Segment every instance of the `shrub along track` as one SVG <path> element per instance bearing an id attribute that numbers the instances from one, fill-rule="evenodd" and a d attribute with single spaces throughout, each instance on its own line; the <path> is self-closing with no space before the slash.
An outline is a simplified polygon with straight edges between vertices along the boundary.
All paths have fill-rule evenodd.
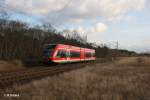
<path id="1" fill-rule="evenodd" d="M 73 70 L 84 67 L 87 65 L 89 66 L 98 63 L 96 62 L 84 62 L 80 63 L 76 63 L 68 64 L 57 65 L 49 67 L 41 67 L 43 66 L 36 68 L 32 68 L 18 71 L 4 72 L 0 72 L 0 89 L 2 89 L 10 87 L 16 84 L 19 85 L 29 82 L 33 80 L 43 78 L 43 77 L 55 75 L 60 73 L 68 71 Z"/>

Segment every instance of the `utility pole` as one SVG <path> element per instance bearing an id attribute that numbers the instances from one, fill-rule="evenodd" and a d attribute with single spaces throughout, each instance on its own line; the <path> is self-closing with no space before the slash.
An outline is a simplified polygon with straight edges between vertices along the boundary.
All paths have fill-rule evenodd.
<path id="1" fill-rule="evenodd" d="M 117 58 L 119 51 L 118 53 L 119 45 L 118 41 L 117 40 L 116 45 L 115 55 L 115 59 Z"/>
<path id="2" fill-rule="evenodd" d="M 118 40 L 116 43 L 116 48 L 118 51 L 119 45 Z"/>

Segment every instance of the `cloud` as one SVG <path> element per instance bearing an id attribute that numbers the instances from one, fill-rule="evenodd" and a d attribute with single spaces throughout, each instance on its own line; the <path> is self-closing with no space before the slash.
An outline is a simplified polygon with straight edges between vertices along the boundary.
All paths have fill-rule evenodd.
<path id="1" fill-rule="evenodd" d="M 100 22 L 95 25 L 96 26 L 90 27 L 82 27 L 80 26 L 76 29 L 72 28 L 69 30 L 73 31 L 76 31 L 81 34 L 95 33 L 102 33 L 107 31 L 107 25 L 106 25 L 103 23 Z"/>
<path id="2" fill-rule="evenodd" d="M 41 0 L 5 0 L 5 5 L 11 9 L 23 11 L 24 13 L 31 14 L 40 14 L 44 15 L 49 13 L 50 12 L 61 10 L 66 2 L 64 1 L 66 0 L 58 0 L 60 1 L 56 0 L 43 0 L 45 1 Z"/>
<path id="3" fill-rule="evenodd" d="M 114 21 L 119 19 L 115 19 L 120 17 L 120 20 L 123 20 L 126 16 L 125 14 L 131 11 L 140 11 L 145 8 L 145 4 L 147 0 L 105 0 L 5 0 L 5 5 L 6 3 L 7 7 L 12 9 L 21 11 L 27 14 L 38 15 L 45 21 L 49 21 L 55 23 L 71 23 L 76 22 L 80 23 L 82 19 L 82 21 L 91 20 L 91 21 L 96 19 L 97 18 L 105 18 L 104 20 Z"/>
<path id="4" fill-rule="evenodd" d="M 149 37 L 145 37 L 147 38 L 144 38 L 141 45 L 148 46 L 149 46 L 150 40 L 150 38 Z M 149 48 L 150 50 L 150 47 Z"/>
<path id="5" fill-rule="evenodd" d="M 5 0 L 5 4 L 4 7 L 11 10 L 17 11 L 21 11 L 25 13 L 32 13 L 32 1 L 30 0 L 17 0 L 19 1 L 15 0 Z M 2 6 L 3 6 L 3 5 L 2 4 Z"/>
<path id="6" fill-rule="evenodd" d="M 106 25 L 102 23 L 98 23 L 95 28 L 95 31 L 98 32 L 106 32 L 107 30 L 107 26 Z"/>

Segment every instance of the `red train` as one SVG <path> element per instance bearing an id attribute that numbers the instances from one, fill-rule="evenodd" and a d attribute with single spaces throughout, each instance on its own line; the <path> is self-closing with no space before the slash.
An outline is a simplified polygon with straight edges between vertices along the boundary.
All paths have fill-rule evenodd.
<path id="1" fill-rule="evenodd" d="M 69 45 L 59 44 L 46 44 L 44 47 L 44 62 L 48 63 L 52 62 L 53 63 L 61 63 L 76 62 L 85 61 L 94 60 L 96 59 L 95 54 L 95 50 L 93 49 L 83 48 Z"/>

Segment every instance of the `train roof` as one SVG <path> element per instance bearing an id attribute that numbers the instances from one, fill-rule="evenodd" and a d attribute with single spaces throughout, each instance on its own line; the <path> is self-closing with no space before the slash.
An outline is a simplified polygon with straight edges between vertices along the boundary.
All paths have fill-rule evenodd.
<path id="1" fill-rule="evenodd" d="M 54 45 L 58 47 L 64 48 L 68 48 L 81 49 L 86 49 L 88 52 L 88 50 L 91 51 L 96 51 L 94 49 L 84 48 L 76 46 L 69 45 L 63 44 L 44 44 L 47 45 Z"/>

